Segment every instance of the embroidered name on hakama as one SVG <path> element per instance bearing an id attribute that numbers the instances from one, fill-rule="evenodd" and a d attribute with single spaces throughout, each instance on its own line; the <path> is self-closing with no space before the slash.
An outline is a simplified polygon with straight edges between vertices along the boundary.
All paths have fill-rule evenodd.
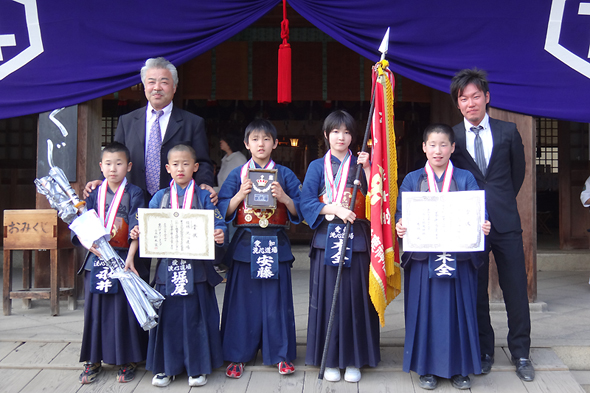
<path id="1" fill-rule="evenodd" d="M 443 252 L 442 254 L 436 253 L 429 253 L 429 278 L 433 278 L 437 277 L 442 278 L 455 278 L 456 268 L 456 255 L 452 253 Z"/>
<path id="2" fill-rule="evenodd" d="M 194 276 L 191 263 L 185 260 L 172 259 L 168 260 L 166 290 L 168 296 L 186 296 L 193 293 L 194 281 Z"/>
<path id="3" fill-rule="evenodd" d="M 252 250 L 251 261 L 251 279 L 278 279 L 279 268 L 278 263 L 278 241 L 277 236 L 252 236 L 251 245 Z"/>
<path id="4" fill-rule="evenodd" d="M 343 248 L 344 239 L 346 224 L 331 224 L 328 225 L 327 239 L 325 253 L 325 259 L 324 263 L 329 266 L 338 266 Z M 352 255 L 352 244 L 354 237 L 352 225 L 351 226 L 346 247 L 344 258 L 344 267 L 350 267 Z"/>
<path id="5" fill-rule="evenodd" d="M 90 292 L 98 294 L 114 294 L 118 292 L 118 280 L 112 277 L 112 272 L 105 261 L 101 261 L 96 257 L 92 269 L 90 273 L 91 275 Z"/>

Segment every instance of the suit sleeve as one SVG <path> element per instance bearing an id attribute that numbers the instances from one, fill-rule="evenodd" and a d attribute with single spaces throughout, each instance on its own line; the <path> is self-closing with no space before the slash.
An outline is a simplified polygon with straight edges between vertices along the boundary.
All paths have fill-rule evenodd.
<path id="1" fill-rule="evenodd" d="M 119 119 L 117 127 L 115 133 L 114 141 L 122 144 L 125 145 L 125 140 L 124 121 L 122 121 L 122 117 L 119 117 Z"/>
<path id="2" fill-rule="evenodd" d="M 208 140 L 205 129 L 205 124 L 204 119 L 199 118 L 197 122 L 193 125 L 194 129 L 192 131 L 192 146 L 196 152 L 197 160 L 199 164 L 199 168 L 194 177 L 195 181 L 197 185 L 206 184 L 212 186 L 214 185 L 213 165 L 212 164 L 209 157 Z"/>
<path id="3" fill-rule="evenodd" d="M 511 162 L 511 174 L 515 196 L 517 195 L 523 183 L 525 175 L 526 164 L 525 159 L 524 148 L 520 134 L 514 124 L 513 132 L 513 136 L 511 146 L 510 158 Z"/>

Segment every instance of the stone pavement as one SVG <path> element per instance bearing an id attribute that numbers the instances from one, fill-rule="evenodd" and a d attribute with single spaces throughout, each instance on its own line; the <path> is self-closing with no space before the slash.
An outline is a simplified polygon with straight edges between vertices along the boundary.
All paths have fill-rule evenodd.
<path id="1" fill-rule="evenodd" d="M 260 359 L 255 359 L 246 366 L 246 372 L 240 380 L 231 380 L 225 377 L 223 367 L 214 371 L 205 387 L 189 389 L 186 375 L 181 375 L 166 389 L 151 386 L 151 373 L 140 366 L 136 380 L 125 385 L 115 382 L 117 368 L 109 365 L 94 384 L 82 386 L 78 382 L 81 364 L 78 360 L 83 322 L 83 302 L 79 302 L 78 310 L 68 310 L 66 301 L 61 301 L 61 315 L 56 317 L 49 316 L 49 303 L 45 300 L 32 301 L 32 309 L 23 309 L 21 301 L 13 300 L 12 316 L 0 316 L 0 392 L 137 392 L 166 390 L 184 392 L 312 392 L 421 392 L 415 373 L 407 374 L 402 371 L 404 329 L 403 314 L 403 294 L 395 299 L 386 310 L 386 325 L 381 330 L 382 361 L 376 369 L 363 369 L 363 378 L 358 384 L 321 382 L 317 378 L 319 368 L 304 366 L 308 299 L 308 272 L 307 246 L 294 246 L 296 260 L 293 271 L 293 286 L 298 348 L 295 374 L 281 377 L 274 367 L 261 365 Z M 537 371 L 537 377 L 533 383 L 524 383 L 517 378 L 509 361 L 509 353 L 506 347 L 506 316 L 501 307 L 493 307 L 492 319 L 496 334 L 496 363 L 488 376 L 471 376 L 473 384 L 471 392 L 590 392 L 590 299 L 589 270 L 553 270 L 551 263 L 539 263 L 537 303 L 531 306 L 532 330 L 532 345 L 531 358 Z M 442 382 L 437 391 L 444 392 L 456 391 L 447 380 Z M 218 302 L 222 304 L 224 284 L 217 286 Z M 15 269 L 13 286 L 17 289 L 20 280 L 19 269 Z M 586 269 L 584 264 L 568 267 L 574 269 Z M 587 261 L 587 254 L 579 254 L 583 261 Z"/>

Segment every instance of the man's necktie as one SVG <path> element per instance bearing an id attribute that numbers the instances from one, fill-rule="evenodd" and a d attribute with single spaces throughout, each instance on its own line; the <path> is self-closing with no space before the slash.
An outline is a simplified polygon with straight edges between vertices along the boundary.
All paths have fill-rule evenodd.
<path id="1" fill-rule="evenodd" d="M 150 129 L 146 154 L 146 185 L 148 193 L 151 195 L 155 194 L 159 189 L 160 184 L 161 152 L 162 139 L 160 127 L 159 118 L 165 113 L 161 110 L 159 111 L 151 110 L 157 116 Z"/>
<path id="2" fill-rule="evenodd" d="M 485 176 L 486 172 L 487 166 L 482 140 L 479 133 L 484 128 L 481 126 L 473 127 L 469 128 L 475 135 L 474 145 L 475 149 L 475 160 L 483 175 Z"/>

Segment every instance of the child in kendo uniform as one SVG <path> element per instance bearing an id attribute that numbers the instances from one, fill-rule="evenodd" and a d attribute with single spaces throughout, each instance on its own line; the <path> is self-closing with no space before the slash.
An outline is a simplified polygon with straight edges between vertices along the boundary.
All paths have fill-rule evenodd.
<path id="1" fill-rule="evenodd" d="M 148 335 L 138 323 L 118 279 L 110 277 L 110 269 L 98 259 L 99 254 L 93 245 L 79 273 L 85 271 L 84 284 L 85 292 L 83 340 L 81 349 L 80 360 L 85 362 L 84 369 L 79 378 L 82 384 L 92 383 L 102 370 L 101 362 L 120 366 L 117 375 L 117 380 L 122 383 L 134 380 L 137 363 L 146 360 Z M 140 270 L 142 265 L 138 264 L 139 273 L 135 268 L 134 259 L 138 246 L 137 240 L 130 241 L 129 230 L 137 226 L 137 209 L 144 207 L 143 191 L 138 187 L 127 182 L 125 177 L 133 165 L 129 160 L 129 151 L 124 145 L 115 142 L 103 148 L 100 165 L 105 181 L 86 198 L 86 208 L 95 210 L 111 235 L 110 244 L 126 263 L 125 270 L 131 269 L 147 282 L 149 275 L 148 269 Z M 74 244 L 79 244 L 77 237 L 73 237 Z"/>
<path id="2" fill-rule="evenodd" d="M 225 375 L 230 378 L 240 378 L 244 371 L 244 364 L 254 358 L 257 352 L 261 349 L 263 365 L 276 365 L 280 374 L 292 374 L 295 369 L 292 362 L 296 356 L 296 338 L 291 275 L 291 267 L 294 260 L 286 230 L 290 222 L 296 224 L 300 222 L 299 203 L 301 183 L 290 169 L 274 162 L 270 154 L 278 145 L 276 128 L 269 121 L 261 119 L 250 122 L 245 131 L 244 144 L 253 156 L 245 165 L 235 168 L 226 179 L 219 193 L 219 207 L 227 222 L 236 222 L 237 230 L 230 243 L 224 264 L 230 266 L 228 271 L 222 316 L 223 359 L 229 362 Z M 245 206 L 247 196 L 257 192 L 270 193 L 277 201 L 277 209 L 250 209 Z M 277 169 L 276 177 L 266 177 L 253 183 L 247 176 L 250 168 Z"/>
<path id="3" fill-rule="evenodd" d="M 223 364 L 219 326 L 219 311 L 214 287 L 223 280 L 214 269 L 213 261 L 197 260 L 181 260 L 165 258 L 158 261 L 156 272 L 156 289 L 166 298 L 158 310 L 158 324 L 150 334 L 146 367 L 155 374 L 152 380 L 152 385 L 162 387 L 169 385 L 176 375 L 187 372 L 189 386 L 202 386 L 206 384 L 208 374 Z M 192 173 L 197 172 L 199 166 L 194 149 L 190 145 L 180 144 L 169 150 L 166 169 L 172 178 L 169 188 L 160 190 L 154 195 L 149 204 L 149 208 L 200 209 L 214 210 L 215 223 L 214 238 L 219 247 L 223 245 L 226 226 L 220 213 L 210 200 L 210 193 L 195 186 Z M 186 273 L 186 280 L 177 280 L 180 271 Z"/>
<path id="4" fill-rule="evenodd" d="M 306 364 L 320 366 L 321 362 L 336 279 L 339 259 L 336 252 L 340 250 L 338 234 L 342 236 L 347 222 L 351 222 L 352 240 L 346 243 L 353 245 L 342 271 L 340 291 L 330 344 L 328 350 L 324 379 L 335 382 L 341 379 L 341 369 L 345 369 L 344 380 L 355 384 L 361 379 L 360 368 L 364 366 L 376 367 L 380 359 L 378 315 L 369 297 L 370 229 L 368 221 L 363 219 L 365 206 L 364 198 L 367 188 L 366 178 L 370 175 L 369 153 L 360 153 L 358 160 L 349 149 L 356 134 L 355 120 L 347 112 L 339 110 L 330 114 L 324 121 L 323 134 L 329 149 L 325 156 L 312 162 L 308 168 L 303 185 L 301 201 L 301 209 L 304 219 L 314 231 L 310 253 L 310 296 L 307 341 Z M 355 212 L 349 210 L 352 189 L 356 174 L 357 162 L 363 166 L 360 189 L 356 197 Z"/>
<path id="5" fill-rule="evenodd" d="M 438 384 L 438 378 L 450 378 L 453 386 L 459 389 L 468 389 L 472 386 L 468 374 L 481 374 L 480 351 L 476 310 L 477 288 L 477 268 L 481 263 L 476 253 L 406 252 L 402 256 L 402 266 L 404 270 L 404 293 L 405 337 L 403 367 L 404 372 L 415 371 L 419 376 L 419 386 L 428 390 L 435 389 Z M 480 190 L 471 172 L 454 167 L 449 159 L 455 148 L 454 131 L 446 124 L 433 124 L 425 129 L 423 137 L 423 149 L 428 160 L 424 168 L 409 173 L 404 179 L 399 191 L 396 216 L 396 230 L 399 237 L 403 237 L 407 230 L 402 221 L 402 192 L 448 192 L 472 190 Z M 482 230 L 486 236 L 489 232 L 492 224 L 482 217 Z"/>

